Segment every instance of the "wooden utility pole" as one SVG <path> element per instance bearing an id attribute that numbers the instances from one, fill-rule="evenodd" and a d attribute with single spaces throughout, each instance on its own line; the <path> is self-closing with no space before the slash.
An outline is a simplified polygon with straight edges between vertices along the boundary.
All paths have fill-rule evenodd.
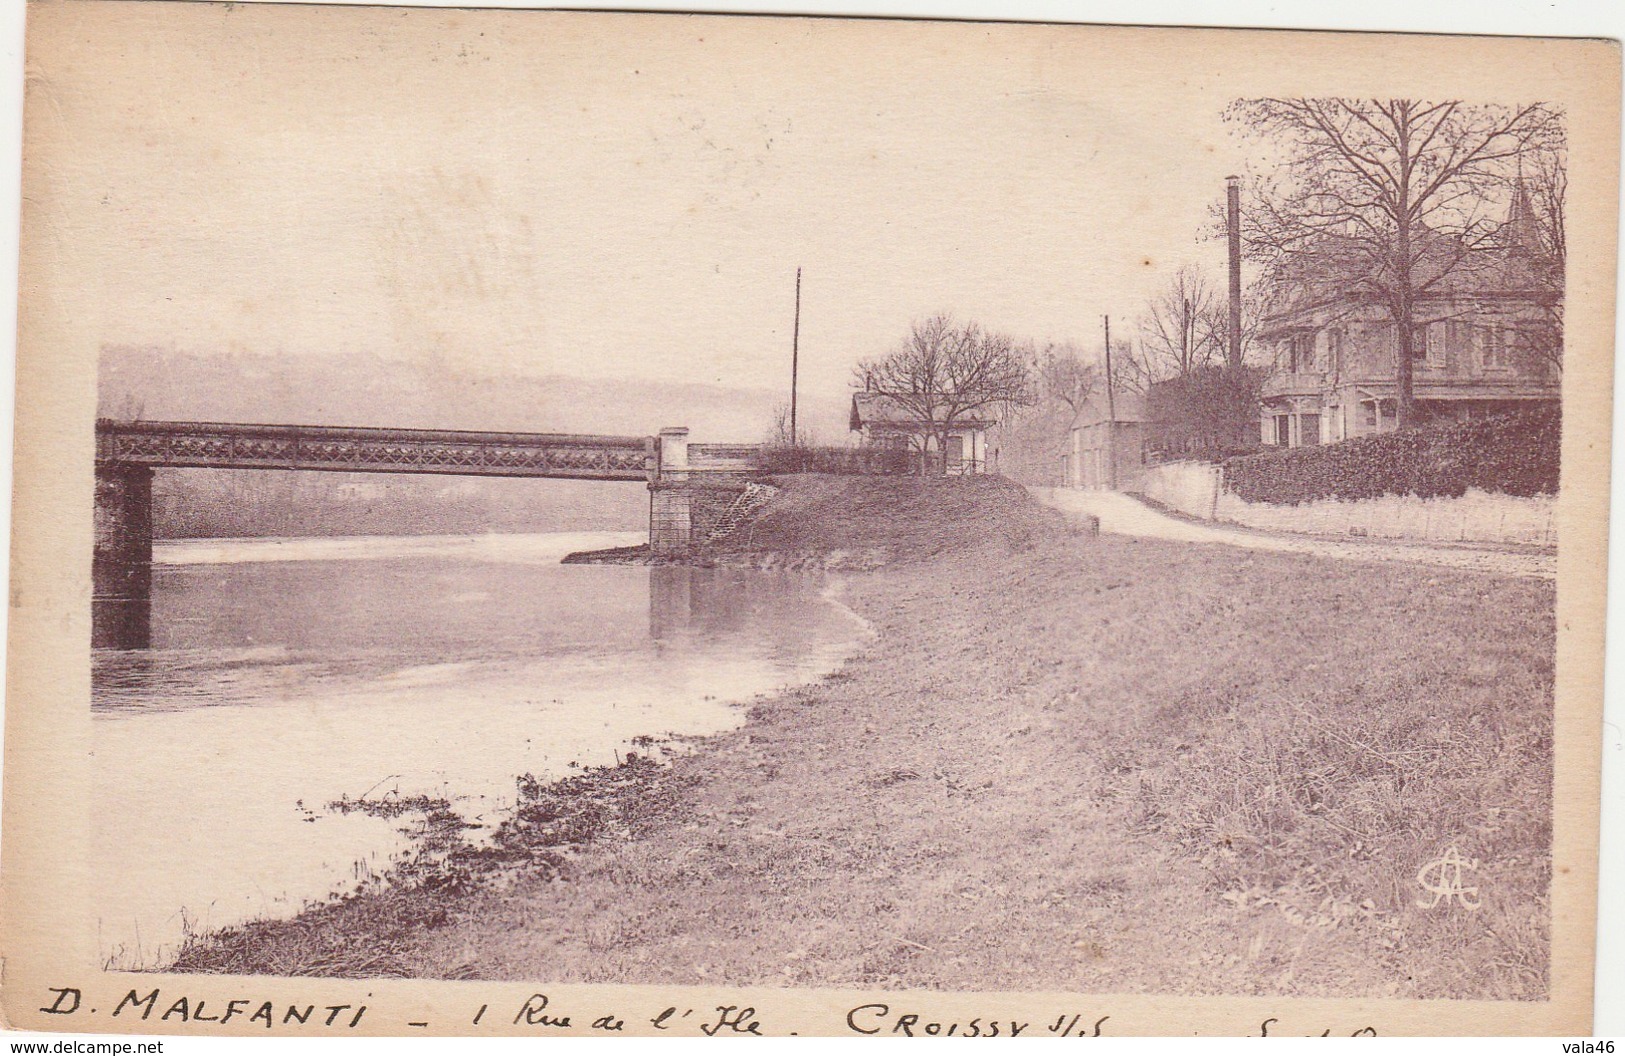
<path id="1" fill-rule="evenodd" d="M 1227 180 L 1228 301 L 1227 363 L 1233 369 L 1239 369 L 1242 364 L 1241 310 L 1241 251 L 1240 228 L 1240 177 L 1230 176 Z"/>
<path id="2" fill-rule="evenodd" d="M 1107 470 L 1107 482 L 1112 491 L 1116 489 L 1115 433 L 1116 424 L 1110 334 L 1109 315 L 1104 315 L 1103 320 L 1105 336 L 1105 360 L 1106 388 L 1108 403 L 1108 416 L 1106 436 Z"/>
<path id="3" fill-rule="evenodd" d="M 1183 299 L 1182 316 L 1181 351 L 1181 371 L 1189 371 L 1193 365 L 1193 350 L 1195 342 L 1195 323 L 1192 313 L 1191 302 L 1188 297 Z"/>
<path id="4" fill-rule="evenodd" d="M 792 380 L 790 406 L 790 442 L 792 447 L 799 447 L 799 434 L 797 428 L 797 385 L 799 342 L 799 324 L 801 293 L 801 269 L 798 265 L 796 276 L 796 286 L 792 354 Z"/>

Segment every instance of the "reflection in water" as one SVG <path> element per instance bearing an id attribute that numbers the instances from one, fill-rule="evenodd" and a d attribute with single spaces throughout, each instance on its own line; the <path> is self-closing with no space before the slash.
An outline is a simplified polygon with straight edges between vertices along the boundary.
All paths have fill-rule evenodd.
<path id="1" fill-rule="evenodd" d="M 119 598 L 98 596 L 92 599 L 92 644 L 94 648 L 138 650 L 149 648 L 151 639 L 151 597 Z"/>
<path id="2" fill-rule="evenodd" d="M 773 613 L 763 611 L 772 606 L 768 603 L 785 589 L 782 585 L 764 597 L 758 585 L 776 579 L 806 586 L 806 582 L 797 577 L 742 570 L 677 566 L 662 566 L 649 568 L 649 634 L 656 642 L 694 635 L 716 637 L 742 633 L 754 622 L 761 622 L 760 631 L 772 638 L 778 625 Z"/>
<path id="3" fill-rule="evenodd" d="M 649 610 L 650 638 L 660 641 L 679 636 L 688 632 L 692 610 L 692 568 L 679 566 L 658 566 L 650 568 Z"/>
<path id="4" fill-rule="evenodd" d="M 557 777 L 581 766 L 609 764 L 634 736 L 715 733 L 742 721 L 734 702 L 824 673 L 848 654 L 863 631 L 855 616 L 824 597 L 817 579 L 730 570 L 558 565 L 562 552 L 621 540 L 535 537 L 527 543 L 478 541 L 348 541 L 350 553 L 326 540 L 325 560 L 289 560 L 289 546 L 275 541 L 164 548 L 154 579 L 152 649 L 143 652 L 96 651 L 93 658 L 96 852 L 107 866 L 97 878 L 102 953 L 121 964 L 154 963 L 179 940 L 183 927 L 214 928 L 255 916 L 282 915 L 383 868 L 407 843 L 388 820 L 326 810 L 340 796 L 442 794 L 467 819 L 489 830 L 513 801 L 515 776 Z M 252 560 L 257 545 L 276 559 Z"/>

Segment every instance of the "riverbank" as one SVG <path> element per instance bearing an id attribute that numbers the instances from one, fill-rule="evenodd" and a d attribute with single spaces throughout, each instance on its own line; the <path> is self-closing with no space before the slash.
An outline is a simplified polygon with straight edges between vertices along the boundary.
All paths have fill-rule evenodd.
<path id="1" fill-rule="evenodd" d="M 641 759 L 538 790 L 492 848 L 467 853 L 444 875 L 193 942 L 177 970 L 613 982 L 1532 998 L 1546 993 L 1554 618 L 1552 584 L 1440 569 L 1397 574 L 1393 566 L 1081 533 L 1004 481 L 793 478 L 755 523 L 716 546 L 716 561 L 802 564 L 852 554 L 874 570 L 850 577 L 844 600 L 875 627 L 873 646 L 820 683 L 753 702 L 748 723 L 658 767 Z M 1427 909 L 1417 874 L 1450 848 L 1477 861 L 1482 907 L 1471 915 L 1453 899 Z"/>

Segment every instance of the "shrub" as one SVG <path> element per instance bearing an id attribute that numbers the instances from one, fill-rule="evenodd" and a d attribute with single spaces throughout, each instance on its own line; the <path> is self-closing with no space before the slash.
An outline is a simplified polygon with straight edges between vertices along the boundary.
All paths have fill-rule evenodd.
<path id="1" fill-rule="evenodd" d="M 763 472 L 770 474 L 815 473 L 843 475 L 904 475 L 918 471 L 918 456 L 910 451 L 872 447 L 798 446 L 767 446 L 760 451 L 758 463 Z"/>
<path id="2" fill-rule="evenodd" d="M 1259 368 L 1207 365 L 1151 385 L 1146 396 L 1151 446 L 1169 457 L 1209 458 L 1220 450 L 1232 455 L 1246 448 L 1256 446 L 1258 395 L 1267 372 Z"/>
<path id="3" fill-rule="evenodd" d="M 1227 459 L 1223 464 L 1225 486 L 1246 501 L 1293 505 L 1321 498 L 1358 499 L 1392 494 L 1422 497 L 1458 497 L 1470 488 L 1519 496 L 1556 493 L 1559 484 L 1561 415 L 1554 407 L 1465 422 L 1358 438 L 1328 445 L 1296 448 Z"/>

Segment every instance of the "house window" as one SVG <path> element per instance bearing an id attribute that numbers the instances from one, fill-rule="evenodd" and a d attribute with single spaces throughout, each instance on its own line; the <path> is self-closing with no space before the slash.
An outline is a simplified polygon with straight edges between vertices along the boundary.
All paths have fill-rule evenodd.
<path id="1" fill-rule="evenodd" d="M 1419 368 L 1440 369 L 1444 368 L 1445 338 L 1442 323 L 1421 323 L 1413 326 L 1411 330 L 1411 359 L 1414 367 Z M 1398 356 L 1398 343 L 1397 330 L 1390 329 L 1395 335 L 1393 339 L 1394 343 L 1396 360 Z"/>
<path id="2" fill-rule="evenodd" d="M 1499 370 L 1511 368 L 1509 331 L 1498 324 L 1476 326 L 1474 331 L 1482 367 L 1487 370 Z"/>
<path id="3" fill-rule="evenodd" d="M 1290 346 L 1291 367 L 1292 373 L 1305 373 L 1314 371 L 1315 343 L 1315 335 L 1313 331 L 1301 331 L 1292 335 Z"/>
<path id="4" fill-rule="evenodd" d="M 1275 426 L 1275 445 L 1286 447 L 1290 445 L 1290 430 L 1291 414 L 1279 414 L 1274 416 Z"/>
<path id="5" fill-rule="evenodd" d="M 1430 365 L 1436 358 L 1434 347 L 1436 339 L 1431 325 L 1425 323 L 1414 326 L 1412 330 L 1412 345 L 1411 352 L 1413 362 L 1419 365 Z"/>
<path id="6" fill-rule="evenodd" d="M 1342 366 L 1342 354 L 1343 332 L 1340 328 L 1332 328 L 1327 331 L 1327 369 L 1334 374 L 1340 374 Z"/>
<path id="7" fill-rule="evenodd" d="M 1362 425 L 1366 430 L 1375 430 L 1378 425 L 1378 404 L 1374 401 L 1361 402 Z"/>
<path id="8" fill-rule="evenodd" d="M 1320 441 L 1320 427 L 1321 417 L 1319 413 L 1300 415 L 1300 444 L 1304 446 L 1318 445 Z"/>

